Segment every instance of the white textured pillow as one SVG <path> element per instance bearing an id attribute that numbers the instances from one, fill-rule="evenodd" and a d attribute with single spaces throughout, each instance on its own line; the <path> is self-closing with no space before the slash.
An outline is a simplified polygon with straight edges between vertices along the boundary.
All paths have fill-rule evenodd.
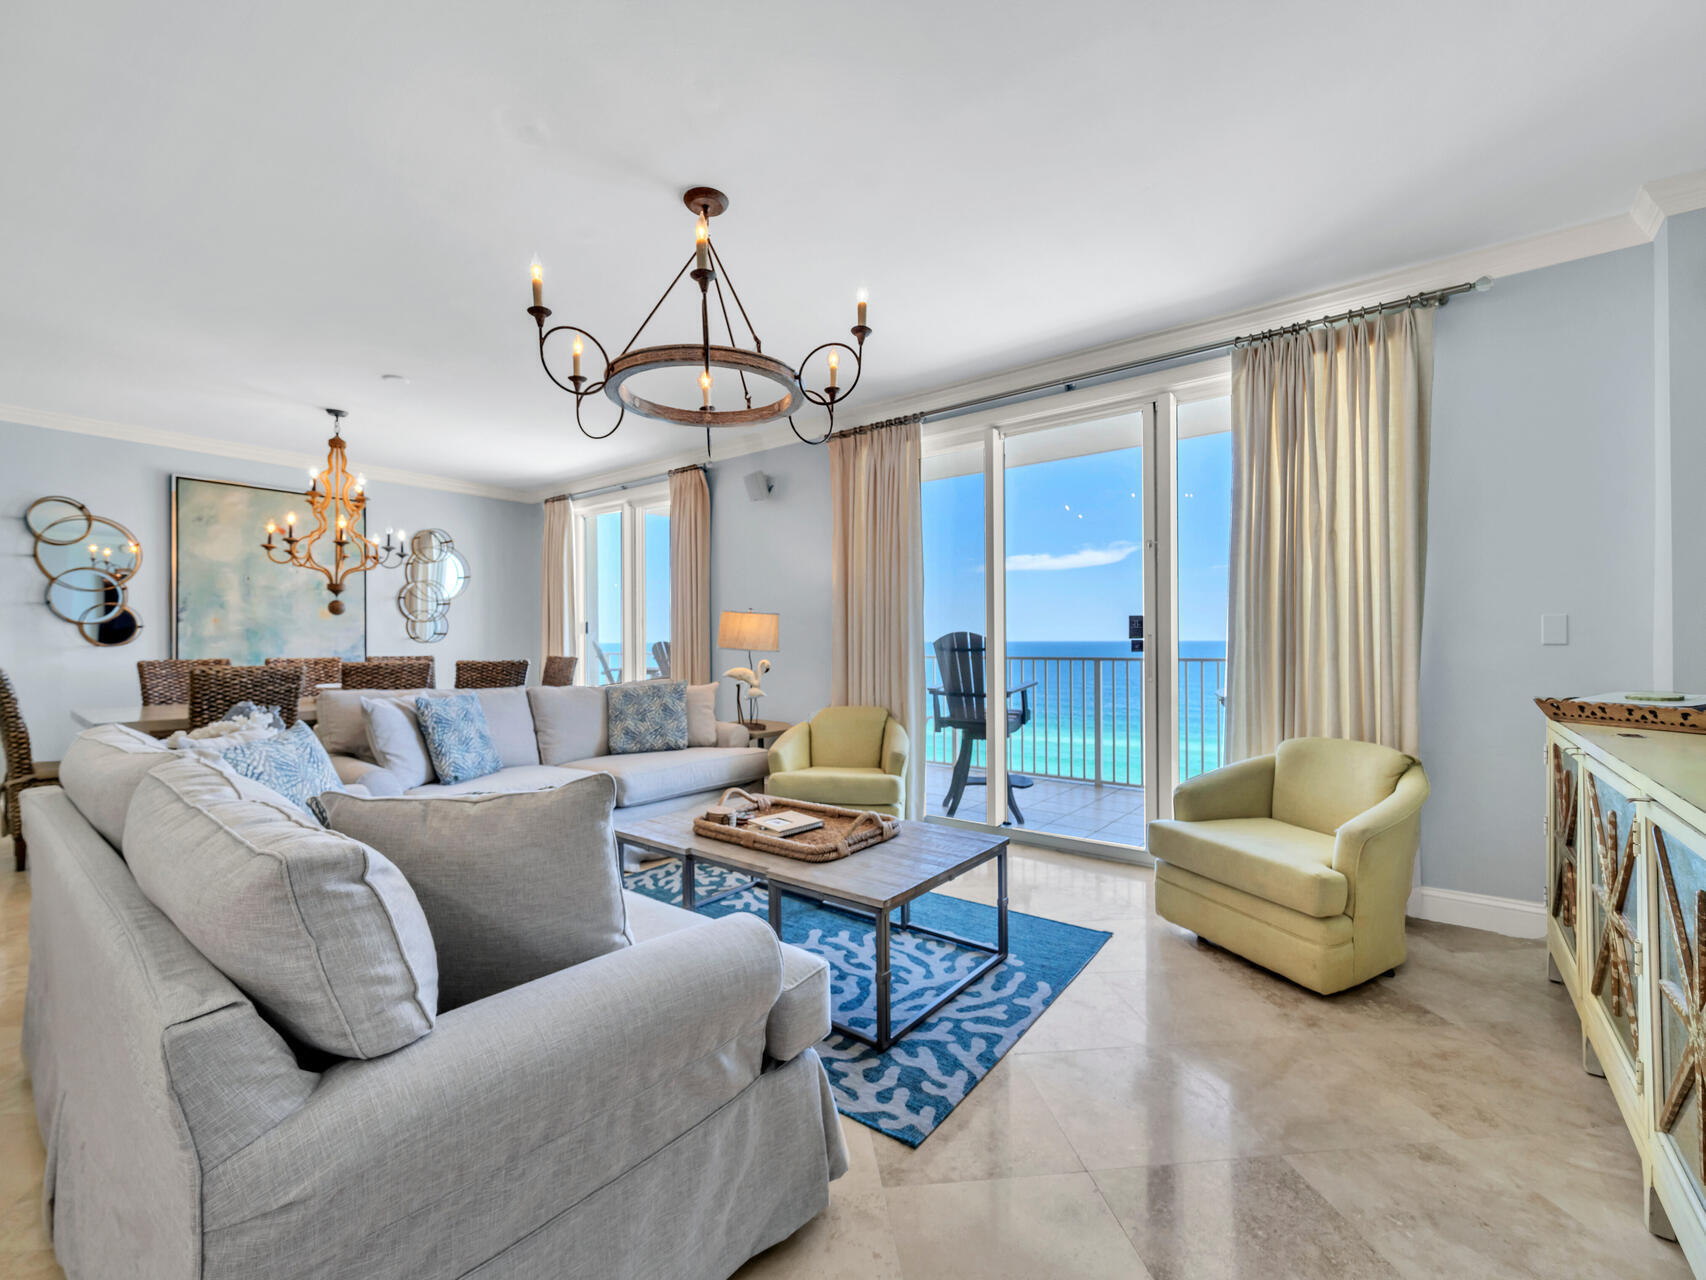
<path id="1" fill-rule="evenodd" d="M 76 808 L 110 845 L 122 851 L 126 816 L 131 799 L 144 776 L 177 755 L 153 738 L 123 725 L 107 724 L 84 730 L 72 743 L 60 764 L 59 782 Z"/>
<path id="2" fill-rule="evenodd" d="M 713 683 L 687 686 L 688 747 L 715 747 L 717 743 L 717 726 L 715 710 L 717 686 Z"/>
<path id="3" fill-rule="evenodd" d="M 414 697 L 438 691 L 424 688 L 408 690 L 327 689 L 319 691 L 316 700 L 316 733 L 330 754 L 349 756 L 360 759 L 370 759 L 370 749 L 362 703 L 364 699 L 404 700 L 412 707 Z"/>
<path id="4" fill-rule="evenodd" d="M 372 759 L 382 768 L 393 775 L 402 789 L 407 790 L 436 781 L 436 776 L 413 707 L 392 699 L 363 697 L 361 704 Z"/>
<path id="5" fill-rule="evenodd" d="M 409 883 L 389 860 L 363 843 L 319 826 L 304 812 L 264 786 L 238 776 L 221 762 L 189 758 L 166 761 L 143 779 L 129 807 L 126 859 L 140 889 L 212 963 L 303 1044 L 346 1058 L 373 1058 L 405 1046 L 432 1030 L 438 1009 L 438 962 L 427 920 Z"/>
<path id="6" fill-rule="evenodd" d="M 551 790 L 466 796 L 355 798 L 342 793 L 324 797 L 330 826 L 382 851 L 400 869 L 418 896 L 432 931 L 439 961 L 441 1008 L 448 1010 L 631 944 L 612 824 L 615 785 L 609 774 L 591 774 Z"/>

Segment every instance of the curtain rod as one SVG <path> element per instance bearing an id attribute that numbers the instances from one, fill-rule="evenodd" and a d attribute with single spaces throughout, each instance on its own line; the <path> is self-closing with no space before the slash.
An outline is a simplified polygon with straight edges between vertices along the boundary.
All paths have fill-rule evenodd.
<path id="1" fill-rule="evenodd" d="M 1404 298 L 1352 309 L 1315 319 L 1164 353 L 992 394 L 967 399 L 924 411 L 920 418 L 927 423 L 976 409 L 1053 390 L 1069 390 L 1080 384 L 1190 357 L 1226 352 L 1240 345 L 1341 322 L 1357 317 L 1420 306 L 1442 306 L 1453 296 L 1472 291 L 1483 292 L 1491 288 L 1494 282 L 1491 277 L 1483 276 L 1474 281 L 1411 295 Z"/>
<path id="2" fill-rule="evenodd" d="M 669 471 L 635 479 L 590 490 L 580 491 L 564 495 L 574 501 L 580 501 L 657 483 L 667 480 L 669 476 L 679 471 L 692 470 L 709 471 L 709 463 L 697 463 L 675 468 Z"/>

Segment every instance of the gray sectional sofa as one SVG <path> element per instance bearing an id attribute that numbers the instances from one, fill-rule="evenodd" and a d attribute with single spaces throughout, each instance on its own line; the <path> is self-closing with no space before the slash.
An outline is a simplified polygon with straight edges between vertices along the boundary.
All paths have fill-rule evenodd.
<path id="1" fill-rule="evenodd" d="M 63 785 L 26 794 L 23 823 L 32 847 L 31 955 L 22 1042 L 46 1155 L 44 1206 L 57 1257 L 71 1280 L 122 1275 L 162 1280 L 478 1277 L 721 1278 L 822 1211 L 847 1159 L 825 1072 L 812 1046 L 829 1031 L 829 980 L 823 960 L 781 943 L 754 917 L 709 920 L 623 892 L 630 945 L 437 1013 L 405 1046 L 348 1059 L 303 1046 L 255 990 L 254 964 L 222 970 L 173 922 L 201 909 L 195 858 L 249 858 L 249 880 L 276 903 L 306 903 L 289 857 L 269 876 L 266 825 L 358 855 L 344 870 L 344 899 L 397 869 L 367 846 L 271 804 L 227 771 L 113 728 L 89 731 L 67 754 Z M 231 876 L 211 868 L 206 901 L 226 948 L 261 909 L 247 889 L 234 900 Z M 596 838 L 609 859 L 611 788 L 598 787 L 603 816 L 564 840 Z M 282 948 L 267 977 L 340 960 L 322 947 L 314 964 Z M 387 907 L 392 924 L 368 951 L 391 945 L 409 926 Z M 166 872 L 177 887 L 158 904 L 142 889 Z M 455 939 L 436 933 L 440 956 L 453 955 Z"/>
<path id="2" fill-rule="evenodd" d="M 495 774 L 451 785 L 431 780 L 412 785 L 377 762 L 360 706 L 363 698 L 400 701 L 411 706 L 416 695 L 440 696 L 467 691 L 427 689 L 405 691 L 325 690 L 318 697 L 316 730 L 344 783 L 364 785 L 373 795 L 450 795 L 534 789 L 558 785 L 591 772 L 604 772 L 615 778 L 617 816 L 632 819 L 713 802 L 727 787 L 760 785 L 768 772 L 768 751 L 750 745 L 745 727 L 715 720 L 707 697 L 701 711 L 698 692 L 714 693 L 713 686 L 689 687 L 689 746 L 683 750 L 609 754 L 604 687 L 567 686 L 476 690 L 504 767 Z"/>

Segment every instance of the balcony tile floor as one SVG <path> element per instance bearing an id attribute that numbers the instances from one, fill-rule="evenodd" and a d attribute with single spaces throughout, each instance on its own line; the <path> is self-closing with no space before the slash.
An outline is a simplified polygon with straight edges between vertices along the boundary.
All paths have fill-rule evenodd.
<path id="1" fill-rule="evenodd" d="M 1542 943 L 1411 920 L 1408 961 L 1392 976 L 1325 1000 L 1197 940 L 1153 915 L 1150 870 L 1013 844 L 1009 893 L 1013 908 L 1113 932 L 1087 968 L 928 1141 L 915 1150 L 843 1119 L 853 1162 L 820 1217 L 740 1270 L 740 1280 L 938 1280 L 1100 1276 L 1189 1280 L 1355 1277 L 1687 1277 L 1682 1251 L 1648 1234 L 1642 1224 L 1642 1168 L 1605 1081 L 1582 1072 L 1578 1021 L 1563 987 L 1547 983 Z M 17 1044 L 28 955 L 29 877 L 0 875 L 0 1276 L 59 1277 L 41 1223 L 42 1150 Z M 946 885 L 946 891 L 987 903 L 996 893 L 992 867 Z"/>
<path id="2" fill-rule="evenodd" d="M 1134 847 L 1143 847 L 1145 817 L 1144 790 L 1138 786 L 1047 778 L 1033 775 L 1033 785 L 1018 792 L 1018 802 L 1026 821 L 1014 824 L 1015 833 L 1027 830 L 1091 839 Z M 950 765 L 932 763 L 926 764 L 927 813 L 945 814 L 944 800 L 953 771 Z M 982 819 L 985 788 L 968 787 L 959 809 L 958 817 Z"/>

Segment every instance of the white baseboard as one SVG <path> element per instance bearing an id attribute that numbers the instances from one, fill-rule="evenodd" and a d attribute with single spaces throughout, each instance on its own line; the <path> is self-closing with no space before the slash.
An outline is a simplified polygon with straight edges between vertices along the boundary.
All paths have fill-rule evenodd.
<path id="1" fill-rule="evenodd" d="M 1544 905 L 1540 902 L 1506 898 L 1418 885 L 1411 893 L 1407 906 L 1407 914 L 1418 919 L 1479 929 L 1521 938 L 1543 938 L 1546 934 Z"/>

